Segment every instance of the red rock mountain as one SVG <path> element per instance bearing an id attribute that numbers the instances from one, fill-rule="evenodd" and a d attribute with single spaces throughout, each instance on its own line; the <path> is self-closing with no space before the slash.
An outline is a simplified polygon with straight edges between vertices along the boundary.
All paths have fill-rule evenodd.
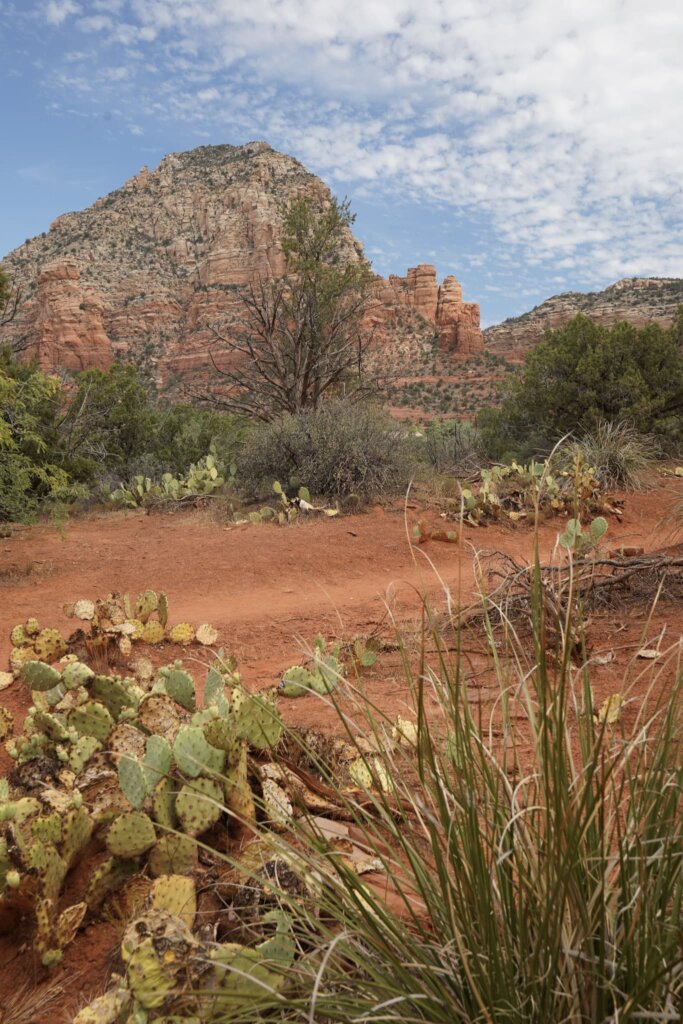
<path id="1" fill-rule="evenodd" d="M 240 291 L 254 278 L 284 273 L 284 262 L 279 243 L 284 205 L 303 194 L 323 203 L 331 197 L 327 186 L 293 158 L 277 152 L 261 141 L 241 146 L 209 146 L 166 156 L 153 172 L 146 169 L 87 209 L 59 217 L 45 234 L 29 240 L 2 261 L 23 295 L 15 320 L 1 331 L 0 340 L 29 355 L 35 355 L 43 368 L 75 370 L 108 366 L 116 359 L 128 359 L 144 366 L 158 379 L 172 382 L 207 365 L 211 324 L 223 322 L 240 306 Z M 410 320 L 423 330 L 438 334 L 438 347 L 445 357 L 467 355 L 483 350 L 478 305 L 463 302 L 460 284 L 450 276 L 439 287 L 433 266 L 419 265 L 403 277 L 376 278 L 375 301 L 370 318 L 382 343 L 391 346 L 393 325 Z M 349 231 L 345 243 L 347 259 L 361 259 L 362 248 Z"/>

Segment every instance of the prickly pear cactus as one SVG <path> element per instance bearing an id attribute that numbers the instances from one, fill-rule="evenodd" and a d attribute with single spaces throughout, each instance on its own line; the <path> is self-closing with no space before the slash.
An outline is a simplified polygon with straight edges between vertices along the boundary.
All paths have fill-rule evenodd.
<path id="1" fill-rule="evenodd" d="M 180 833 L 161 836 L 150 853 L 148 864 L 152 875 L 157 876 L 173 874 L 188 874 L 193 871 L 197 863 L 198 850 L 196 842 L 190 835 Z"/>
<path id="2" fill-rule="evenodd" d="M 186 834 L 193 836 L 198 836 L 213 826 L 219 819 L 223 810 L 223 794 L 220 786 L 211 779 L 199 778 L 183 786 L 177 796 L 175 807 L 181 827 Z"/>
<path id="3" fill-rule="evenodd" d="M 133 811 L 116 817 L 107 834 L 106 844 L 109 851 L 113 856 L 128 859 L 140 856 L 149 850 L 154 844 L 156 840 L 156 834 L 153 823 L 147 815 L 139 811 Z"/>

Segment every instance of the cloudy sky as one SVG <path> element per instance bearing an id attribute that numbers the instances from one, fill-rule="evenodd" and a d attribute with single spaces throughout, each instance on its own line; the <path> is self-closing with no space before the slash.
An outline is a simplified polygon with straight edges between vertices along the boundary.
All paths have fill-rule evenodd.
<path id="1" fill-rule="evenodd" d="M 677 0 L 373 0 L 0 0 L 0 69 L 4 128 L 0 150 L 0 255 L 42 230 L 61 212 L 84 207 L 166 153 L 199 145 L 260 139 L 297 157 L 350 201 L 357 214 L 356 229 L 377 272 L 401 272 L 418 262 L 435 262 L 440 275 L 454 273 L 464 284 L 466 297 L 480 302 L 485 324 L 516 314 L 559 291 L 597 289 L 625 276 L 683 276 L 683 9 Z"/>

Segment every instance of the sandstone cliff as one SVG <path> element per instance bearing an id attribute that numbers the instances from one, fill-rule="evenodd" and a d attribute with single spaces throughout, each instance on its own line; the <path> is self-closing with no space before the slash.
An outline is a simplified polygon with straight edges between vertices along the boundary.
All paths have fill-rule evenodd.
<path id="1" fill-rule="evenodd" d="M 526 351 L 541 340 L 545 330 L 559 328 L 577 313 L 582 313 L 603 324 L 610 324 L 618 320 L 625 320 L 638 326 L 657 321 L 664 327 L 670 326 L 679 304 L 683 303 L 683 278 L 636 278 L 622 280 L 599 292 L 590 293 L 570 292 L 552 297 L 522 316 L 509 319 L 484 331 L 485 347 L 492 353 L 514 359 L 522 358 Z"/>
<path id="2" fill-rule="evenodd" d="M 284 205 L 303 194 L 323 204 L 330 196 L 328 188 L 297 161 L 259 141 L 242 146 L 209 146 L 166 156 L 154 171 L 146 169 L 86 210 L 58 217 L 47 233 L 26 242 L 2 261 L 23 293 L 16 319 L 4 328 L 0 340 L 37 359 L 45 369 L 78 370 L 89 367 L 107 367 L 115 359 L 130 359 L 146 367 L 159 381 L 172 382 L 207 366 L 212 324 L 224 322 L 240 307 L 240 290 L 257 277 L 282 275 L 285 266 L 279 243 Z M 468 355 L 483 348 L 478 305 L 463 302 L 459 283 L 449 276 L 439 288 L 434 267 L 422 265 L 408 271 L 407 277 L 376 278 L 375 300 L 369 319 L 382 346 L 391 346 L 394 326 L 406 316 L 415 318 L 414 332 L 438 332 L 438 346 L 447 356 Z M 362 247 L 348 231 L 344 255 L 348 260 L 362 259 Z"/>

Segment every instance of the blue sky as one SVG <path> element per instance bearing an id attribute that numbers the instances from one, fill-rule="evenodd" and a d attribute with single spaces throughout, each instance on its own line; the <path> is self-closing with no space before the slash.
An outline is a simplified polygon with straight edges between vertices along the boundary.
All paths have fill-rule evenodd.
<path id="1" fill-rule="evenodd" d="M 48 226 L 58 214 L 86 206 L 168 152 L 210 143 L 243 143 L 257 138 L 297 157 L 350 201 L 357 215 L 355 228 L 377 273 L 400 273 L 419 262 L 435 262 L 440 276 L 453 272 L 463 283 L 466 298 L 480 302 L 484 324 L 520 313 L 557 291 L 598 289 L 624 276 L 683 276 L 683 16 L 679 0 L 409 0 L 87 0 L 0 0 L 0 59 L 4 127 L 0 158 L 0 256 Z"/>

